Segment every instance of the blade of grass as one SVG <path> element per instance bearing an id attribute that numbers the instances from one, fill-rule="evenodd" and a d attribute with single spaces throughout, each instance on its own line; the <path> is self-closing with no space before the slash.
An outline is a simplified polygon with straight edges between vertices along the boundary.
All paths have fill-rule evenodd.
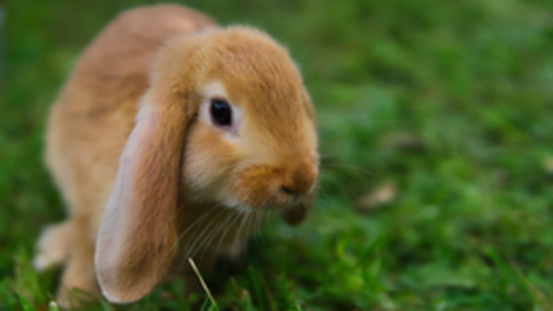
<path id="1" fill-rule="evenodd" d="M 211 293 L 211 292 L 208 287 L 198 269 L 193 259 L 192 258 L 188 258 L 188 260 L 190 264 L 197 276 L 202 286 L 213 306 L 214 306 L 217 311 L 218 309 L 217 304 Z"/>
<path id="2" fill-rule="evenodd" d="M 36 310 L 33 305 L 30 304 L 23 295 L 19 294 L 18 293 L 20 301 L 22 307 L 24 311 L 36 311 Z"/>

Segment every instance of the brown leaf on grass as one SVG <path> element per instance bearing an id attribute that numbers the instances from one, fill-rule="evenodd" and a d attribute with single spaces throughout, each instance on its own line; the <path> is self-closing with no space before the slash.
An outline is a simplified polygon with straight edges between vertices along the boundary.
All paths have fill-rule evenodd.
<path id="1" fill-rule="evenodd" d="M 548 174 L 553 175 L 553 155 L 552 157 L 548 157 L 544 162 L 544 166 L 545 170 Z"/>
<path id="2" fill-rule="evenodd" d="M 391 181 L 383 183 L 370 193 L 360 198 L 356 203 L 357 210 L 361 212 L 366 212 L 383 206 L 392 202 L 396 198 L 397 192 L 395 183 Z"/>
<path id="3" fill-rule="evenodd" d="M 505 187 L 509 180 L 509 174 L 507 170 L 503 169 L 497 169 L 493 171 L 493 181 L 496 187 L 502 188 Z"/>
<path id="4" fill-rule="evenodd" d="M 389 148 L 402 151 L 413 152 L 419 152 L 425 150 L 425 144 L 419 135 L 409 132 L 394 132 L 383 137 L 382 143 L 383 145 Z"/>

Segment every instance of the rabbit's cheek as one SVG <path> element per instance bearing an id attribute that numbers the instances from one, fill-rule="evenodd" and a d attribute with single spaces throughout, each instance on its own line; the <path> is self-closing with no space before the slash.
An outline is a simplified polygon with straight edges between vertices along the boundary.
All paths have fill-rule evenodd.
<path id="1" fill-rule="evenodd" d="M 192 127 L 186 141 L 183 159 L 183 177 L 184 185 L 192 190 L 196 189 L 205 192 L 210 192 L 209 196 L 213 199 L 213 192 L 219 192 L 218 190 L 228 183 L 226 180 L 229 170 L 233 168 L 236 164 L 237 158 L 233 147 L 220 133 L 198 123 L 197 126 Z"/>

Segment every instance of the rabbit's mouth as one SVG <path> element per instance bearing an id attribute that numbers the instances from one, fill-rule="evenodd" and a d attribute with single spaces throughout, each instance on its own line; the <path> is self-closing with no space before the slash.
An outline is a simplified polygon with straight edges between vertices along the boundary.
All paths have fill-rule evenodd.
<path id="1" fill-rule="evenodd" d="M 224 201 L 223 205 L 228 208 L 244 213 L 261 213 L 263 214 L 268 212 L 289 211 L 295 209 L 298 205 L 303 207 L 311 205 L 313 200 L 311 198 L 303 197 L 305 198 L 298 199 L 285 204 L 278 205 L 274 205 L 254 206 L 243 203 L 231 198 Z"/>

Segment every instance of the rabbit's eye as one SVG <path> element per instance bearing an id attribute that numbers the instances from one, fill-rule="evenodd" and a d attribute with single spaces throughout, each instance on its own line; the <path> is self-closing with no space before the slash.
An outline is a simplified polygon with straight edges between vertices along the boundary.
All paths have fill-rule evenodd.
<path id="1" fill-rule="evenodd" d="M 214 122 L 218 125 L 225 126 L 230 126 L 232 122 L 232 111 L 229 105 L 226 101 L 218 99 L 213 99 L 211 102 L 210 112 Z"/>

